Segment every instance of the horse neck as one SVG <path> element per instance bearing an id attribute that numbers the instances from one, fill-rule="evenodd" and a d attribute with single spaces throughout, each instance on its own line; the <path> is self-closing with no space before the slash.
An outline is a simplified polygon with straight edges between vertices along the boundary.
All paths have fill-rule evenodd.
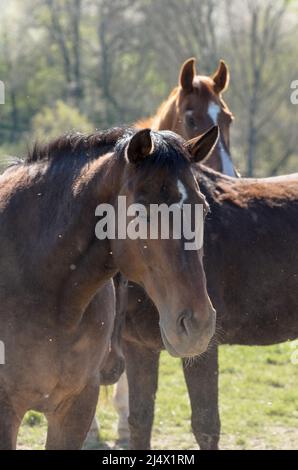
<path id="1" fill-rule="evenodd" d="M 98 205 L 103 204 L 109 204 L 114 205 L 116 199 L 120 191 L 123 177 L 125 162 L 113 153 L 108 153 L 88 165 L 85 173 L 79 177 L 76 183 L 76 191 L 82 202 L 79 206 L 83 213 L 84 218 L 89 217 L 86 221 L 86 230 L 91 233 L 91 237 L 94 238 L 95 221 L 95 211 Z M 75 219 L 79 217 L 78 221 L 80 222 L 81 213 L 74 214 Z"/>
<path id="2" fill-rule="evenodd" d="M 124 164 L 114 154 L 109 154 L 89 164 L 87 169 L 74 183 L 75 203 L 73 209 L 71 231 L 67 230 L 65 237 L 66 246 L 62 247 L 61 256 L 67 257 L 66 253 L 70 253 L 70 257 L 63 260 L 63 265 L 72 267 L 64 275 L 60 284 L 62 288 L 59 308 L 61 321 L 64 326 L 71 329 L 76 327 L 80 322 L 85 311 L 97 291 L 111 278 L 116 274 L 117 268 L 111 255 L 110 240 L 97 240 L 95 236 L 95 209 L 100 204 L 113 202 L 119 191 L 121 183 L 121 176 Z M 59 252 L 55 255 L 59 260 Z"/>
<path id="3" fill-rule="evenodd" d="M 241 194 L 241 183 L 243 180 L 236 177 L 229 177 L 204 165 L 200 164 L 196 166 L 195 175 L 201 191 L 205 195 L 211 210 L 210 217 L 208 217 L 208 228 L 211 233 L 217 230 L 222 223 L 225 228 L 227 223 L 227 221 L 231 214 L 235 214 L 235 211 L 239 211 L 239 218 L 247 209 L 247 207 L 238 203 L 237 198 L 234 201 L 230 196 L 237 193 Z"/>
<path id="4" fill-rule="evenodd" d="M 212 210 L 217 204 L 217 197 L 216 189 L 218 178 L 220 179 L 222 175 L 219 172 L 215 171 L 208 166 L 198 164 L 194 166 L 195 177 L 199 185 L 200 189 L 205 196 Z"/>
<path id="5" fill-rule="evenodd" d="M 83 212 L 85 218 L 89 214 L 94 223 L 94 211 L 98 204 L 103 203 L 108 203 L 112 201 L 115 193 L 117 193 L 120 177 L 119 161 L 113 153 L 108 154 L 89 162 L 79 171 L 71 182 L 71 176 L 69 183 L 73 191 L 66 191 L 65 196 L 66 202 L 70 197 L 69 205 L 71 208 L 70 215 L 70 219 L 80 222 L 80 218 Z M 62 212 L 63 210 L 63 200 L 62 202 Z M 94 227 L 90 227 L 92 231 Z"/>
<path id="6" fill-rule="evenodd" d="M 151 125 L 152 129 L 157 130 L 168 130 L 175 131 L 176 126 L 177 122 L 176 103 L 177 94 L 178 92 L 178 88 L 175 88 L 170 95 L 166 101 L 162 103 L 157 112 L 151 119 Z"/>
<path id="7" fill-rule="evenodd" d="M 114 155 L 108 154 L 81 166 L 75 162 L 72 167 L 62 162 L 54 162 L 51 167 L 46 171 L 38 188 L 33 183 L 31 187 L 32 197 L 32 212 L 39 225 L 38 230 L 40 236 L 37 244 L 32 237 L 32 248 L 36 254 L 35 258 L 45 265 L 50 265 L 51 274 L 58 279 L 64 276 L 63 272 L 64 266 L 76 265 L 77 259 L 84 255 L 94 241 L 95 237 L 95 209 L 101 203 L 110 203 L 118 189 L 120 178 L 118 159 Z M 36 205 L 36 192 L 43 195 Z M 54 263 L 49 261 L 54 259 L 58 260 Z"/>

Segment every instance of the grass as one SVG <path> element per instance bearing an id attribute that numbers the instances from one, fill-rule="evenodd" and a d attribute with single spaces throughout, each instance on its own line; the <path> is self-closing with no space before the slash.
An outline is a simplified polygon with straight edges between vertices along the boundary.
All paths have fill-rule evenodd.
<path id="1" fill-rule="evenodd" d="M 297 343 L 285 343 L 268 347 L 254 347 L 224 346 L 220 348 L 220 407 L 222 426 L 221 449 L 293 449 L 298 447 L 298 364 L 295 365 L 291 359 L 298 348 Z M 196 443 L 190 429 L 190 408 L 179 360 L 173 359 L 163 352 L 162 357 L 153 436 L 153 447 L 159 449 L 197 449 Z M 35 412 L 30 412 L 25 417 L 19 437 L 19 448 L 40 449 L 45 444 L 46 420 Z M 113 446 L 116 437 L 116 414 L 112 405 L 112 391 L 103 389 L 97 414 L 101 424 L 101 439 Z"/>

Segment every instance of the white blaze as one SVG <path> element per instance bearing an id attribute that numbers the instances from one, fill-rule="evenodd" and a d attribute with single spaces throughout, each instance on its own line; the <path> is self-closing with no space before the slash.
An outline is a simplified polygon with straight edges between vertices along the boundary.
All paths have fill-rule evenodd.
<path id="1" fill-rule="evenodd" d="M 212 121 L 214 125 L 217 125 L 218 123 L 218 116 L 220 112 L 220 108 L 216 103 L 212 101 L 209 105 L 208 108 L 208 114 Z"/>
<path id="2" fill-rule="evenodd" d="M 228 154 L 225 149 L 223 145 L 220 137 L 219 143 L 218 144 L 219 146 L 222 165 L 222 172 L 225 174 L 229 176 L 235 176 L 235 173 L 233 165 Z M 220 108 L 216 103 L 212 101 L 209 105 L 208 110 L 208 114 L 212 121 L 214 125 L 218 125 L 218 116 L 220 112 Z"/>
<path id="3" fill-rule="evenodd" d="M 188 196 L 187 193 L 186 189 L 182 182 L 179 179 L 177 185 L 178 186 L 178 190 L 181 196 L 181 198 L 178 204 L 179 204 L 179 206 L 182 210 L 183 205 L 187 199 Z"/>
<path id="4" fill-rule="evenodd" d="M 224 147 L 221 140 L 219 142 L 220 152 L 222 163 L 222 170 L 223 174 L 234 177 L 235 175 L 235 171 L 232 163 L 229 156 Z"/>

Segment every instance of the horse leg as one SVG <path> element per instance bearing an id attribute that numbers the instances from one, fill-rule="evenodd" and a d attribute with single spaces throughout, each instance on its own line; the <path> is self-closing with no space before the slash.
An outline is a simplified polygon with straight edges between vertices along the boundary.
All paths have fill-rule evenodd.
<path id="1" fill-rule="evenodd" d="M 217 346 L 213 346 L 204 356 L 197 358 L 193 364 L 187 364 L 187 361 L 183 361 L 183 369 L 191 404 L 192 415 L 191 419 L 192 429 L 198 444 L 202 450 L 214 450 L 218 449 L 218 445 L 220 434 L 220 421 L 218 405 L 218 350 Z"/>
<path id="2" fill-rule="evenodd" d="M 0 397 L 0 450 L 15 450 L 16 448 L 17 438 L 18 432 L 24 413 L 20 416 L 17 415 L 8 400 L 3 397 L 0 392 L 1 399 Z"/>
<path id="3" fill-rule="evenodd" d="M 132 343 L 125 341 L 124 347 L 129 393 L 129 409 L 130 447 L 132 449 L 150 449 L 150 443 L 154 414 L 155 395 L 157 390 L 158 380 L 158 366 L 160 353 L 151 351 L 148 349 Z"/>
<path id="4" fill-rule="evenodd" d="M 99 431 L 100 425 L 96 417 L 95 415 L 92 421 L 91 426 L 88 433 L 84 443 L 84 447 L 94 446 L 99 444 L 100 443 L 99 436 Z"/>
<path id="5" fill-rule="evenodd" d="M 115 387 L 115 393 L 113 399 L 114 406 L 118 414 L 118 438 L 117 442 L 120 444 L 127 445 L 129 440 L 129 430 L 128 417 L 129 413 L 128 392 L 128 386 L 126 372 L 124 372 L 121 376 Z M 99 424 L 96 415 L 93 420 L 85 442 L 85 446 L 90 446 L 99 443 Z"/>
<path id="6" fill-rule="evenodd" d="M 47 450 L 81 450 L 95 413 L 98 398 L 99 386 L 97 383 L 93 382 L 87 385 L 80 394 L 66 400 L 59 406 L 55 412 L 47 415 L 48 423 L 48 429 L 46 447 Z"/>
<path id="7" fill-rule="evenodd" d="M 113 398 L 114 406 L 118 414 L 118 442 L 123 444 L 127 444 L 129 440 L 129 436 L 130 434 L 128 421 L 129 409 L 128 385 L 126 371 L 121 376 L 115 388 L 115 393 Z"/>

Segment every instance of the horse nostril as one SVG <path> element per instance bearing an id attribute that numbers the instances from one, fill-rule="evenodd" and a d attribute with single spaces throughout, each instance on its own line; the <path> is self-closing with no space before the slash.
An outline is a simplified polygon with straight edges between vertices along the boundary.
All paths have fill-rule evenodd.
<path id="1" fill-rule="evenodd" d="M 184 309 L 179 316 L 177 321 L 178 325 L 178 329 L 182 332 L 181 333 L 188 335 L 189 333 L 189 328 L 187 325 L 187 324 L 191 319 L 193 317 L 193 313 L 191 309 Z"/>

